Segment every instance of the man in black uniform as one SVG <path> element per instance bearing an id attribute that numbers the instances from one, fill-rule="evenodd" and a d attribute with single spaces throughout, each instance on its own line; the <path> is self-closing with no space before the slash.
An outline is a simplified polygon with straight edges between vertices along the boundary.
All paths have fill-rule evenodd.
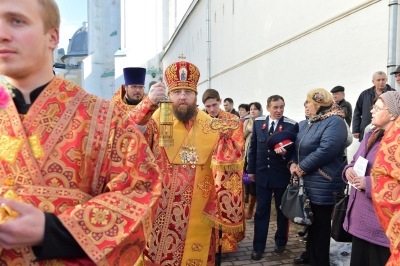
<path id="1" fill-rule="evenodd" d="M 280 208 L 282 196 L 290 180 L 291 174 L 287 167 L 289 155 L 289 151 L 282 147 L 274 149 L 267 147 L 267 140 L 274 132 L 287 131 L 297 134 L 300 129 L 297 122 L 283 115 L 285 105 L 284 100 L 280 95 L 273 95 L 268 98 L 267 103 L 267 109 L 269 115 L 256 118 L 253 125 L 253 131 L 250 144 L 248 151 L 248 175 L 251 181 L 256 183 L 257 206 L 254 221 L 254 228 L 253 251 L 251 257 L 252 260 L 260 260 L 265 249 L 268 231 L 270 217 L 272 196 L 274 195 L 277 215 L 277 230 L 275 234 L 275 245 L 274 252 L 279 253 L 284 252 L 288 237 L 288 220 L 283 214 Z"/>

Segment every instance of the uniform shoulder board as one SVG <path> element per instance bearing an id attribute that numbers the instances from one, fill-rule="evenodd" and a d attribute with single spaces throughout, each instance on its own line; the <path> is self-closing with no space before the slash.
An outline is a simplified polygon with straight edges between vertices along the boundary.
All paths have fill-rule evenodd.
<path id="1" fill-rule="evenodd" d="M 285 117 L 284 118 L 283 122 L 285 122 L 295 125 L 297 122 L 295 120 Z"/>
<path id="2" fill-rule="evenodd" d="M 266 116 L 262 115 L 264 116 L 257 117 L 255 120 L 262 120 L 262 121 L 266 119 Z"/>

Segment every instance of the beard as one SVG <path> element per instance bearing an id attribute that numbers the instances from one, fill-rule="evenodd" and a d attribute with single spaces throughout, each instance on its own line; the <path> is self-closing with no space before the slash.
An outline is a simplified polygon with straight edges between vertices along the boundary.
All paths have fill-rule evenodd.
<path id="1" fill-rule="evenodd" d="M 130 99 L 129 101 L 134 105 L 138 105 L 142 100 L 138 100 L 132 99 L 134 100 Z"/>
<path id="2" fill-rule="evenodd" d="M 131 105 L 137 105 L 143 100 L 141 99 L 132 99 L 127 95 L 126 94 L 127 103 Z"/>
<path id="3" fill-rule="evenodd" d="M 189 122 L 190 119 L 196 116 L 197 112 L 197 105 L 195 100 L 192 104 L 188 104 L 187 106 L 179 106 L 179 101 L 176 105 L 174 102 L 173 107 L 173 112 L 175 117 L 180 121 L 185 124 Z"/>

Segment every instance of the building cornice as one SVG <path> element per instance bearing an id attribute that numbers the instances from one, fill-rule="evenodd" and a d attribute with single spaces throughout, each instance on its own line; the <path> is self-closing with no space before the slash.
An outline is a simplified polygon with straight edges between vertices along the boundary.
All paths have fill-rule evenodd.
<path id="1" fill-rule="evenodd" d="M 200 0 L 193 0 L 191 4 L 186 12 L 178 26 L 175 30 L 173 34 L 168 42 L 164 48 L 161 56 L 160 61 L 164 58 L 164 56 L 168 51 L 170 47 L 174 41 L 176 37 L 179 33 L 186 21 L 189 17 L 193 10 L 196 6 Z"/>

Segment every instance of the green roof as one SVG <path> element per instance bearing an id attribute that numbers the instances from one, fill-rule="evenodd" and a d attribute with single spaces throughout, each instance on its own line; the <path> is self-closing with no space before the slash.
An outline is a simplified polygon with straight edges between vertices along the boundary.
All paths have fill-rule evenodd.
<path id="1" fill-rule="evenodd" d="M 115 71 L 110 71 L 112 72 L 105 72 L 100 76 L 102 77 L 106 77 L 115 76 Z"/>
<path id="2" fill-rule="evenodd" d="M 151 70 L 147 70 L 146 73 L 147 74 L 152 74 L 153 73 L 158 74 L 162 74 L 162 71 L 158 70 L 149 69 Z"/>
<path id="3" fill-rule="evenodd" d="M 126 56 L 127 55 L 129 50 L 122 50 L 121 49 L 117 50 L 117 52 L 113 55 L 116 56 L 118 57 L 119 56 Z"/>

